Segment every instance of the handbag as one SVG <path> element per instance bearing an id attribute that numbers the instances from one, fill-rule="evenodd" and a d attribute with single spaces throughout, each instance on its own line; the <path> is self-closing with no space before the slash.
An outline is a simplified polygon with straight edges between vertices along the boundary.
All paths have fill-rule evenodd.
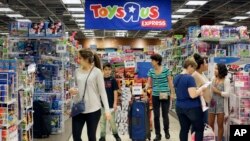
<path id="1" fill-rule="evenodd" d="M 91 73 L 94 67 L 92 67 L 92 68 L 88 75 L 86 79 L 85 86 L 85 88 L 83 94 L 82 100 L 76 103 L 73 103 L 73 105 L 71 109 L 71 117 L 77 116 L 79 114 L 84 112 L 85 110 L 85 105 L 84 98 L 86 91 L 87 85 L 87 81 L 89 77 L 89 76 Z"/>
<path id="2" fill-rule="evenodd" d="M 168 100 L 168 98 L 169 94 L 166 92 L 160 92 L 159 97 L 160 100 Z"/>

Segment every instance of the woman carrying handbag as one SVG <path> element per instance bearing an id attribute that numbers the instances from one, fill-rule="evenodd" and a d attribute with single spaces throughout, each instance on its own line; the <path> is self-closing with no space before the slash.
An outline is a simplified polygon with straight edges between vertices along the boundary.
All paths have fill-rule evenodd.
<path id="1" fill-rule="evenodd" d="M 100 61 L 98 56 L 88 49 L 81 49 L 78 54 L 80 67 L 75 71 L 75 77 L 77 88 L 72 88 L 68 91 L 73 95 L 75 95 L 74 100 L 73 98 L 74 103 L 72 107 L 71 115 L 72 117 L 72 125 L 73 141 L 82 141 L 81 136 L 82 130 L 86 121 L 87 125 L 87 132 L 89 141 L 96 141 L 96 132 L 98 124 L 100 119 L 101 113 L 101 100 L 103 104 L 105 109 L 106 119 L 109 120 L 111 116 L 109 110 L 108 101 L 104 83 L 103 74 L 101 70 L 100 71 L 101 66 Z"/>

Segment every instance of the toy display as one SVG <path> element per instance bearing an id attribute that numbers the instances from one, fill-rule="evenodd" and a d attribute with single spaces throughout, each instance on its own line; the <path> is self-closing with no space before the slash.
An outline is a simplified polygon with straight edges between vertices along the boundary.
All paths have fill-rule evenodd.
<path id="1" fill-rule="evenodd" d="M 29 26 L 29 36 L 32 37 L 44 37 L 46 32 L 46 26 L 44 22 L 42 21 L 39 23 L 30 23 Z"/>
<path id="2" fill-rule="evenodd" d="M 237 27 L 237 29 L 239 33 L 240 38 L 243 39 L 249 39 L 248 31 L 247 26 L 239 26 L 241 27 Z"/>
<path id="3" fill-rule="evenodd" d="M 23 22 L 14 22 L 10 24 L 10 29 L 9 27 L 10 35 L 13 36 L 24 37 L 28 37 L 29 33 L 29 24 L 31 23 Z"/>
<path id="4" fill-rule="evenodd" d="M 46 23 L 47 28 L 46 29 L 46 36 L 49 37 L 61 37 L 65 34 L 64 33 L 63 27 L 61 22 L 55 22 L 57 23 L 50 22 L 48 23 Z"/>

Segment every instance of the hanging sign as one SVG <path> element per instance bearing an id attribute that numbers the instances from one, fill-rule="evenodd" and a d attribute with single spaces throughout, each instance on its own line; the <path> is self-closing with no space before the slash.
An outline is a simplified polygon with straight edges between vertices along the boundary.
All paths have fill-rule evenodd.
<path id="1" fill-rule="evenodd" d="M 171 23 L 171 0 L 120 0 L 116 1 L 94 0 L 86 0 L 85 5 L 85 29 L 93 29 L 124 30 L 167 30 L 171 29 L 172 24 Z"/>
<path id="2" fill-rule="evenodd" d="M 136 66 L 135 62 L 136 61 L 124 61 L 125 68 L 135 68 L 135 64 Z"/>

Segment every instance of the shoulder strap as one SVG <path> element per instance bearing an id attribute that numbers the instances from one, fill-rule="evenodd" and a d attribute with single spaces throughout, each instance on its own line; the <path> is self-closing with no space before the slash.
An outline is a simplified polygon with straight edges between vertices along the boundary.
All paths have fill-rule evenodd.
<path id="1" fill-rule="evenodd" d="M 85 86 L 82 99 L 83 101 L 85 96 L 87 86 L 87 82 L 90 75 L 94 67 L 92 67 L 87 77 L 85 82 Z"/>

